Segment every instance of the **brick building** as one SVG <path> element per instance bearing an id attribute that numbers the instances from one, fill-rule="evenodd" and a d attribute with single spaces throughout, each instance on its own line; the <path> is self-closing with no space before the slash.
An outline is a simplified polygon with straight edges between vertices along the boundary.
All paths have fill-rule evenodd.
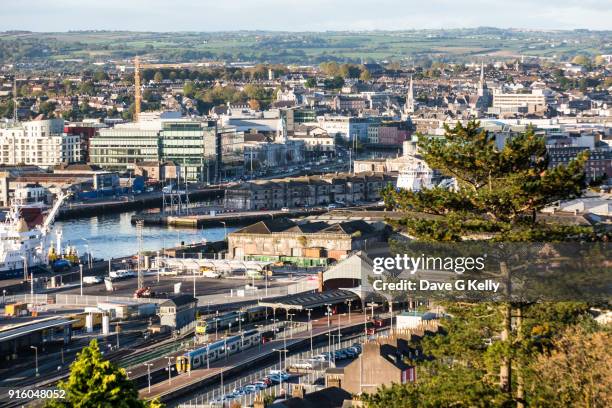
<path id="1" fill-rule="evenodd" d="M 344 222 L 334 224 L 325 222 L 307 222 L 299 224 L 286 218 L 261 221 L 228 234 L 228 249 L 229 257 L 235 259 L 245 259 L 269 261 L 287 261 L 298 264 L 307 265 L 325 265 L 329 259 L 340 260 L 351 252 L 363 248 L 367 243 L 379 240 L 381 234 L 366 222 L 360 220 Z"/>

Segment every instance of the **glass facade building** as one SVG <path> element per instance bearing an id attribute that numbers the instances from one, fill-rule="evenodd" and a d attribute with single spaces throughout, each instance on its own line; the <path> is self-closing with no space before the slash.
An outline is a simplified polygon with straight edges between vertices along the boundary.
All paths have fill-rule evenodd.
<path id="1" fill-rule="evenodd" d="M 133 169 L 138 163 L 151 162 L 172 162 L 180 168 L 181 179 L 190 181 L 215 182 L 225 175 L 234 176 L 242 173 L 244 165 L 244 132 L 237 132 L 235 128 L 218 128 L 215 121 L 182 120 L 161 120 L 155 124 L 147 123 L 138 128 L 135 123 L 124 127 L 119 126 L 109 129 L 100 129 L 97 135 L 90 140 L 90 163 L 112 170 L 123 171 Z"/>

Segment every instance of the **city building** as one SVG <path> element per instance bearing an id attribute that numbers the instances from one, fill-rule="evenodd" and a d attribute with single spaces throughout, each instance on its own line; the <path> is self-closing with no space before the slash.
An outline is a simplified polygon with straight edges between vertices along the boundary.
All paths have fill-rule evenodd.
<path id="1" fill-rule="evenodd" d="M 40 119 L 31 121 L 18 123 L 7 128 L 0 128 L 0 164 L 13 165 L 23 164 L 49 168 L 59 164 L 74 163 L 81 161 L 81 138 L 77 135 L 71 135 L 64 133 L 64 119 L 52 119 L 44 120 Z"/>
<path id="2" fill-rule="evenodd" d="M 381 174 L 362 173 L 354 175 L 346 174 L 298 177 L 269 180 L 256 180 L 247 182 L 227 188 L 225 193 L 224 204 L 226 208 L 238 210 L 253 210 L 280 209 L 284 207 L 308 207 L 325 205 L 334 203 L 353 204 L 361 202 L 372 202 L 380 200 L 380 191 L 389 184 L 395 182 L 395 178 L 389 175 Z"/>
<path id="3" fill-rule="evenodd" d="M 318 126 L 312 126 L 300 125 L 295 128 L 292 134 L 289 135 L 289 140 L 297 140 L 302 141 L 306 152 L 334 153 L 336 148 L 335 142 L 335 138 L 331 136 L 323 129 Z"/>
<path id="4" fill-rule="evenodd" d="M 342 139 L 346 141 L 361 140 L 359 141 L 367 142 L 368 138 L 368 128 L 371 122 L 370 118 L 362 118 L 346 116 L 337 116 L 326 115 L 318 117 L 320 127 L 326 131 L 330 136 Z"/>
<path id="5" fill-rule="evenodd" d="M 180 329 L 194 322 L 195 320 L 197 308 L 197 299 L 190 295 L 177 295 L 179 296 L 174 296 L 159 305 L 159 310 L 158 314 L 160 318 L 160 325 L 169 327 L 175 330 Z"/>
<path id="6" fill-rule="evenodd" d="M 546 111 L 548 107 L 546 95 L 542 89 L 535 89 L 528 93 L 505 93 L 501 90 L 495 89 L 493 93 L 492 109 L 488 111 L 499 115 L 511 113 L 533 113 Z"/>
<path id="7" fill-rule="evenodd" d="M 297 223 L 286 218 L 261 221 L 228 234 L 228 253 L 230 258 L 240 260 L 283 261 L 309 266 L 326 265 L 330 259 L 337 260 L 342 259 L 353 251 L 362 249 L 369 243 L 379 241 L 382 235 L 366 222 L 360 220 L 335 223 L 329 223 L 320 221 Z"/>
<path id="8" fill-rule="evenodd" d="M 389 386 L 394 383 L 403 384 L 416 381 L 416 368 L 404 362 L 404 360 L 416 354 L 415 350 L 411 349 L 406 338 L 395 336 L 379 337 L 372 341 L 364 343 L 361 356 L 342 368 L 331 368 L 327 370 L 325 376 L 326 386 L 332 386 L 339 387 L 353 394 L 370 393 L 374 392 L 383 385 Z"/>
<path id="9" fill-rule="evenodd" d="M 90 155 L 92 163 L 107 169 L 120 170 L 133 170 L 145 163 L 157 163 L 173 162 L 180 171 L 179 175 L 182 180 L 214 182 L 224 175 L 232 175 L 241 174 L 244 160 L 243 156 L 244 134 L 233 127 L 217 127 L 216 121 L 173 119 L 163 119 L 141 120 L 140 122 L 118 125 L 112 128 L 100 129 L 97 135 L 90 140 Z"/>
<path id="10" fill-rule="evenodd" d="M 342 368 L 328 368 L 325 375 L 326 386 L 332 386 L 339 387 L 353 394 L 370 393 L 376 392 L 382 385 L 389 386 L 393 384 L 404 384 L 417 381 L 416 367 L 406 362 L 423 359 L 423 355 L 419 347 L 415 346 L 424 336 L 436 334 L 439 329 L 438 322 L 434 320 L 428 320 L 413 328 L 400 330 L 396 328 L 389 336 L 380 336 L 364 344 L 362 352 L 359 358 L 352 361 Z"/>

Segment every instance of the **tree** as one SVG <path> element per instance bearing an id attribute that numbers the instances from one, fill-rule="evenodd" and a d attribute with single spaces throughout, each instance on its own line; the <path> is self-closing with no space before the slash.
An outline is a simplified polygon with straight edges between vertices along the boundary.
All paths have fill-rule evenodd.
<path id="1" fill-rule="evenodd" d="M 100 70 L 95 72 L 93 77 L 96 82 L 97 82 L 109 79 L 108 78 L 108 76 L 104 71 Z"/>
<path id="2" fill-rule="evenodd" d="M 339 65 L 335 62 L 326 62 L 321 64 L 320 65 L 320 70 L 327 76 L 331 77 L 338 76 L 339 74 Z"/>
<path id="3" fill-rule="evenodd" d="M 311 77 L 307 79 L 305 85 L 308 88 L 315 88 L 317 85 L 317 81 L 315 77 Z"/>
<path id="4" fill-rule="evenodd" d="M 465 126 L 459 123 L 453 128 L 445 126 L 445 137 L 420 137 L 418 145 L 422 156 L 429 166 L 456 181 L 456 188 L 451 190 L 441 187 L 425 188 L 418 192 L 399 190 L 389 187 L 383 191 L 386 207 L 405 212 L 406 216 L 394 225 L 420 241 L 452 241 L 476 240 L 530 242 L 599 239 L 592 227 L 564 226 L 538 220 L 536 215 L 544 207 L 554 201 L 580 196 L 584 187 L 584 165 L 588 155 L 581 155 L 567 165 L 549 168 L 547 151 L 544 138 L 536 135 L 532 129 L 508 139 L 503 148 L 497 147 L 495 136 L 480 128 L 479 122 L 471 121 Z M 524 367 L 535 347 L 523 335 L 525 326 L 521 318 L 514 335 L 511 325 L 512 312 L 522 316 L 524 310 L 539 311 L 539 322 L 558 321 L 563 303 L 556 304 L 549 310 L 542 310 L 542 305 L 531 306 L 519 303 L 467 303 L 446 305 L 453 318 L 447 325 L 447 335 L 423 340 L 423 351 L 435 360 L 424 364 L 425 374 L 420 377 L 419 390 L 424 393 L 441 394 L 454 394 L 453 399 L 444 401 L 433 395 L 433 406 L 501 406 L 513 400 L 522 404 L 526 399 L 524 392 L 527 379 Z M 457 373 L 467 366 L 474 377 L 463 393 L 453 392 L 452 384 L 459 384 Z M 572 316 L 584 313 L 578 308 L 567 312 Z M 484 337 L 491 341 L 490 347 L 483 343 Z M 513 382 L 511 374 L 517 372 L 517 379 Z M 516 383 L 516 395 L 511 391 Z M 481 404 L 474 403 L 483 397 Z M 492 387 L 497 380 L 497 387 Z"/>
<path id="5" fill-rule="evenodd" d="M 39 113 L 46 115 L 44 116 L 48 116 L 53 113 L 57 106 L 56 102 L 47 101 L 40 103 L 39 109 Z"/>
<path id="6" fill-rule="evenodd" d="M 254 110 L 255 111 L 259 111 L 261 108 L 259 101 L 255 99 L 250 99 L 248 102 L 250 109 Z"/>
<path id="7" fill-rule="evenodd" d="M 369 71 L 370 70 L 368 70 L 364 68 L 359 77 L 360 80 L 364 81 L 368 81 L 371 79 L 371 75 Z"/>
<path id="8" fill-rule="evenodd" d="M 324 82 L 324 87 L 327 89 L 337 89 L 341 88 L 344 84 L 344 80 L 341 76 L 336 76 L 336 77 L 329 79 L 325 79 Z"/>
<path id="9" fill-rule="evenodd" d="M 153 79 L 155 83 L 160 83 L 162 82 L 164 78 L 162 73 L 160 71 L 156 71 L 158 72 L 155 72 Z"/>
<path id="10" fill-rule="evenodd" d="M 88 95 L 92 95 L 94 91 L 94 84 L 90 81 L 85 81 L 80 84 L 79 88 L 79 92 L 82 94 Z"/>
<path id="11" fill-rule="evenodd" d="M 460 241 L 470 234 L 493 233 L 497 241 L 528 241 L 545 238 L 563 237 L 571 229 L 551 224 L 540 223 L 535 220 L 537 212 L 553 201 L 580 196 L 585 183 L 584 170 L 587 154 L 582 154 L 565 166 L 548 169 L 548 157 L 544 138 L 536 135 L 531 129 L 510 139 L 502 149 L 498 149 L 493 135 L 480 128 L 479 123 L 471 120 L 465 127 L 459 123 L 452 129 L 446 126 L 444 138 L 420 138 L 418 146 L 424 159 L 429 166 L 456 180 L 458 187 L 456 191 L 436 187 L 416 192 L 388 188 L 382 192 L 387 204 L 409 213 L 402 223 L 409 233 L 419 239 L 429 241 Z M 443 217 L 427 219 L 413 217 L 409 214 L 416 211 Z M 587 232 L 586 229 L 576 228 L 573 232 Z"/>
<path id="12" fill-rule="evenodd" d="M 544 380 L 531 390 L 536 396 L 538 404 L 554 407 L 579 407 L 602 408 L 612 406 L 612 350 L 610 346 L 612 339 L 610 329 L 592 333 L 580 326 L 575 326 L 567 329 L 560 338 L 553 342 L 554 347 L 550 354 L 540 355 L 533 367 L 533 371 Z"/>
<path id="13" fill-rule="evenodd" d="M 265 88 L 259 85 L 247 84 L 244 88 L 244 92 L 248 98 L 259 100 L 267 99 L 268 95 Z"/>
<path id="14" fill-rule="evenodd" d="M 66 95 L 70 95 L 72 92 L 72 82 L 69 80 L 67 79 L 62 82 L 63 88 L 64 86 L 64 91 Z"/>
<path id="15" fill-rule="evenodd" d="M 183 87 L 183 94 L 188 97 L 190 97 L 190 98 L 194 96 L 195 88 L 193 82 L 189 81 L 186 81 Z"/>
<path id="16" fill-rule="evenodd" d="M 577 55 L 572 59 L 572 63 L 575 64 L 579 65 L 586 66 L 590 64 L 590 60 L 587 56 L 583 55 Z"/>
<path id="17" fill-rule="evenodd" d="M 594 60 L 594 64 L 597 66 L 601 66 L 606 65 L 606 59 L 601 55 L 597 55 Z"/>
<path id="18" fill-rule="evenodd" d="M 159 401 L 148 403 L 138 399 L 138 391 L 134 384 L 128 379 L 125 370 L 117 367 L 109 361 L 102 358 L 97 341 L 93 339 L 88 346 L 83 348 L 71 365 L 70 375 L 67 381 L 59 381 L 58 388 L 66 392 L 64 399 L 52 400 L 45 405 L 49 408 L 70 407 L 92 408 L 103 407 L 113 408 L 118 407 L 132 408 L 149 407 L 160 407 Z"/>

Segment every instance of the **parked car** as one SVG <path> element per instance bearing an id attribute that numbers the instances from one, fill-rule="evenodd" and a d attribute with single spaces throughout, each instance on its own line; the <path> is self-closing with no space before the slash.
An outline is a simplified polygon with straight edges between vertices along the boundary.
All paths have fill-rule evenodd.
<path id="1" fill-rule="evenodd" d="M 83 283 L 86 284 L 95 284 L 102 283 L 103 281 L 103 277 L 99 276 L 86 276 L 84 277 L 83 278 Z"/>
<path id="2" fill-rule="evenodd" d="M 261 390 L 267 388 L 268 386 L 268 384 L 264 381 L 256 381 L 251 384 L 250 385 L 254 386 L 257 390 Z"/>
<path id="3" fill-rule="evenodd" d="M 300 369 L 312 369 L 313 367 L 312 363 L 311 363 L 307 361 L 301 361 L 291 364 L 292 369 L 293 368 Z"/>

